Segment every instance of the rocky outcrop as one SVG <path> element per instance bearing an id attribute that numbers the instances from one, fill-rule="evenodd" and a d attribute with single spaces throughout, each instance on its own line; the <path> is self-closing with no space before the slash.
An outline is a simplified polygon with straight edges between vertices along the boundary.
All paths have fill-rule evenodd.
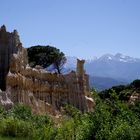
<path id="1" fill-rule="evenodd" d="M 54 115 L 64 104 L 71 104 L 79 109 L 83 112 L 88 111 L 93 111 L 94 103 L 93 99 L 90 98 L 89 89 L 89 82 L 88 75 L 85 74 L 84 68 L 84 60 L 77 60 L 77 71 L 73 71 L 68 74 L 64 75 L 54 73 L 50 73 L 44 70 L 39 66 L 37 66 L 34 68 L 29 67 L 27 57 L 27 49 L 23 48 L 18 35 L 17 31 L 15 30 L 11 33 L 7 32 L 5 26 L 0 27 L 0 88 L 3 93 L 10 95 L 8 99 L 10 99 L 10 104 L 18 103 L 20 102 L 28 105 L 32 107 L 33 111 L 39 113 L 49 112 Z M 2 98 L 0 100 L 2 103 Z"/>
<path id="2" fill-rule="evenodd" d="M 140 93 L 135 92 L 130 96 L 129 103 L 129 104 L 134 105 L 135 105 L 135 103 L 140 101 Z"/>
<path id="3" fill-rule="evenodd" d="M 6 31 L 6 27 L 3 25 L 0 29 L 0 89 L 5 90 L 6 90 L 6 76 L 9 71 L 10 63 L 10 59 L 12 55 L 13 54 L 18 52 L 19 44 L 21 47 L 21 44 L 19 40 L 19 38 L 16 30 L 13 30 L 15 31 L 11 33 L 7 32 Z"/>

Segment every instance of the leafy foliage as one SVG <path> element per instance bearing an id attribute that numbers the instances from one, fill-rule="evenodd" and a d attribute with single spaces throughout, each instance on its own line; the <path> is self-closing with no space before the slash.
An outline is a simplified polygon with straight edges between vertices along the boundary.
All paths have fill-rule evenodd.
<path id="1" fill-rule="evenodd" d="M 133 87 L 131 88 L 134 88 L 140 90 L 140 80 L 136 79 L 138 80 L 135 80 L 129 85 Z"/>
<path id="2" fill-rule="evenodd" d="M 62 120 L 59 124 L 54 123 L 54 121 L 47 115 L 41 115 L 33 114 L 28 106 L 21 104 L 17 105 L 9 111 L 6 111 L 2 108 L 0 108 L 0 136 L 2 137 L 17 138 L 22 139 L 22 138 L 38 140 L 126 140 L 124 139 L 133 140 L 140 140 L 140 103 L 139 101 L 132 105 L 128 104 L 127 100 L 120 98 L 120 93 L 125 91 L 134 90 L 132 86 L 128 85 L 127 87 L 120 86 L 107 90 L 105 94 L 108 96 L 102 96 L 101 93 L 99 94 L 93 89 L 92 95 L 96 103 L 96 107 L 94 112 L 86 113 L 82 114 L 80 111 L 69 105 L 64 108 L 65 112 Z"/>
<path id="3" fill-rule="evenodd" d="M 54 69 L 56 69 L 58 73 L 60 73 L 62 68 L 66 61 L 66 58 L 63 52 L 60 52 L 60 50 L 54 47 L 50 46 L 41 46 L 37 45 L 39 46 L 33 46 L 27 49 L 28 53 L 28 56 L 29 64 L 33 67 L 37 65 L 39 65 L 43 67 L 44 68 L 49 67 L 47 66 L 53 65 Z"/>
<path id="4" fill-rule="evenodd" d="M 32 115 L 32 112 L 30 107 L 26 105 L 20 104 L 18 104 L 14 106 L 14 109 L 13 107 L 10 113 L 12 113 L 14 118 L 20 119 L 23 120 L 29 120 Z"/>
<path id="5" fill-rule="evenodd" d="M 110 94 L 112 91 L 113 89 L 115 91 L 119 99 L 120 100 L 124 101 L 128 101 L 130 97 L 133 93 L 134 92 L 136 92 L 140 94 L 140 80 L 134 80 L 130 85 L 126 85 L 126 86 L 123 85 L 115 86 L 109 89 L 103 91 L 99 93 L 99 96 L 103 99 L 110 98 Z"/>

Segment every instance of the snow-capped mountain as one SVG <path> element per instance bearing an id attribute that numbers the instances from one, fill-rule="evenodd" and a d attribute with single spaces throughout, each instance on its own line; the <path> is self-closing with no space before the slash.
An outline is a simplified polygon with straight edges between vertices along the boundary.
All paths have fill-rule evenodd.
<path id="1" fill-rule="evenodd" d="M 85 69 L 88 74 L 94 79 L 95 76 L 97 80 L 97 77 L 107 78 L 107 79 L 110 78 L 116 80 L 117 80 L 117 84 L 119 80 L 121 85 L 122 82 L 126 83 L 136 79 L 140 79 L 140 60 L 139 58 L 135 58 L 128 56 L 122 55 L 124 54 L 117 53 L 116 55 L 106 54 L 100 57 L 93 60 L 87 60 L 85 64 Z M 76 65 L 76 57 L 68 57 L 66 67 L 64 68 L 69 68 L 69 70 L 71 69 L 75 69 Z M 97 81 L 96 79 L 95 83 Z M 112 87 L 114 85 L 113 83 Z M 93 83 L 92 81 L 91 83 Z M 99 83 L 99 80 L 98 81 Z"/>
<path id="2" fill-rule="evenodd" d="M 131 63 L 138 61 L 140 61 L 140 59 L 135 58 L 121 54 L 122 53 L 117 53 L 116 55 L 106 54 L 102 56 L 99 58 L 98 59 L 98 60 L 103 61 L 114 61 L 127 62 L 133 62 Z"/>
<path id="3" fill-rule="evenodd" d="M 87 63 L 85 64 L 85 68 L 87 72 L 88 73 L 93 76 L 97 76 L 108 77 L 118 79 L 124 79 L 128 81 L 133 80 L 139 78 L 140 78 L 140 59 L 131 57 L 130 56 L 126 56 L 119 53 L 115 55 L 108 54 L 104 55 L 96 60 L 92 61 L 91 63 Z"/>

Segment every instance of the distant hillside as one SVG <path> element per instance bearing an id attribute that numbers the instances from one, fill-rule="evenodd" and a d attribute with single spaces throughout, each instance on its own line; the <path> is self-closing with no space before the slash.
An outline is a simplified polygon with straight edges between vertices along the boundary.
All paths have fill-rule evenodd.
<path id="1" fill-rule="evenodd" d="M 131 102 L 129 101 L 133 102 L 140 101 L 140 80 L 136 79 L 138 80 L 135 80 L 131 83 L 127 85 L 123 85 L 115 86 L 109 89 L 107 89 L 103 91 L 100 92 L 99 95 L 102 99 L 109 98 L 110 100 L 110 98 L 113 94 L 114 91 L 118 96 L 119 100 L 123 101 L 127 101 Z"/>
<path id="2" fill-rule="evenodd" d="M 122 84 L 124 85 L 128 83 L 124 81 L 119 80 L 121 81 L 117 80 L 113 79 L 114 78 L 100 77 L 94 76 L 90 76 L 90 87 L 93 88 L 94 88 L 98 91 L 104 90 L 113 87 L 111 86 L 116 86 Z"/>

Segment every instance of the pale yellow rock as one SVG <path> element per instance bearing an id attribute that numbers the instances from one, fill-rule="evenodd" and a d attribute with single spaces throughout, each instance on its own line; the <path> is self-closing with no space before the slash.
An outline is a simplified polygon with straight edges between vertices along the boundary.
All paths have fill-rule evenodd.
<path id="1" fill-rule="evenodd" d="M 2 27 L 0 30 L 0 48 L 1 52 L 0 53 L 1 63 L 6 63 L 3 69 L 0 68 L 0 73 L 5 79 L 4 81 L 1 77 L 0 82 L 4 85 L 0 87 L 5 89 L 5 93 L 10 93 L 11 97 L 7 99 L 14 103 L 21 103 L 29 105 L 35 113 L 45 113 L 47 112 L 53 115 L 57 115 L 57 113 L 61 108 L 64 104 L 70 104 L 81 110 L 83 112 L 90 111 L 94 111 L 95 105 L 94 100 L 90 97 L 89 86 L 89 78 L 87 74 L 85 74 L 84 67 L 84 60 L 77 60 L 77 68 L 76 72 L 74 71 L 70 72 L 69 74 L 63 75 L 55 73 L 50 73 L 46 71 L 40 66 L 36 66 L 35 68 L 31 68 L 28 64 L 27 49 L 23 48 L 19 38 L 19 36 L 16 30 L 12 33 L 6 32 L 6 28 Z M 2 104 L 4 99 L 0 98 Z M 6 71 L 4 74 L 4 70 Z M 5 84 L 5 88 L 4 87 Z"/>

